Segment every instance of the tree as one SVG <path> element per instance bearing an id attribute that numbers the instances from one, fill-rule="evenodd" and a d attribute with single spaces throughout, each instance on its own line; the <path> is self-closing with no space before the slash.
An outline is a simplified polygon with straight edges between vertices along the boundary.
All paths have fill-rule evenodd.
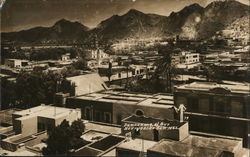
<path id="1" fill-rule="evenodd" d="M 129 77 L 128 79 L 129 71 L 129 63 L 128 62 L 124 62 L 124 66 L 126 67 L 126 77 L 127 75 L 126 80 L 126 86 L 128 86 L 128 81 Z"/>
<path id="2" fill-rule="evenodd" d="M 81 74 L 81 70 L 78 70 L 73 67 L 73 66 L 69 66 L 65 68 L 64 68 L 61 73 L 63 76 L 64 77 L 69 77 L 76 76 Z"/>
<path id="3" fill-rule="evenodd" d="M 9 92 L 6 92 L 10 89 L 5 88 L 6 85 L 2 85 L 5 89 L 4 93 L 6 97 L 10 97 L 12 102 L 18 102 L 18 106 L 22 108 L 28 108 L 40 105 L 41 103 L 50 104 L 54 103 L 54 97 L 57 92 L 69 93 L 74 96 L 75 89 L 75 85 L 70 83 L 66 79 L 62 74 L 59 74 L 51 72 L 45 73 L 41 71 L 33 71 L 31 72 L 21 72 L 18 76 L 15 84 L 8 84 L 12 86 L 13 86 Z M 14 89 L 14 95 L 9 93 L 13 93 L 12 89 L 13 91 Z M 7 99 L 4 99 L 7 104 Z"/>
<path id="4" fill-rule="evenodd" d="M 74 62 L 73 62 L 72 66 L 77 70 L 84 70 L 89 69 L 87 67 L 87 63 L 85 59 L 84 58 L 80 58 L 78 61 Z"/>
<path id="5" fill-rule="evenodd" d="M 40 105 L 42 103 L 40 102 L 45 102 L 45 92 L 43 87 L 42 89 L 42 81 L 41 74 L 37 72 L 27 73 L 29 72 L 21 72 L 18 76 L 16 82 L 16 89 L 17 99 L 20 103 L 20 105 L 26 105 L 21 107 L 23 107 L 27 108 Z"/>
<path id="6" fill-rule="evenodd" d="M 130 91 L 136 92 L 153 93 L 164 92 L 164 87 L 161 82 L 158 78 L 153 77 L 149 79 L 142 79 L 139 77 L 135 77 L 129 80 L 131 81 L 128 82 L 127 89 Z"/>
<path id="7" fill-rule="evenodd" d="M 16 96 L 15 87 L 15 83 L 7 80 L 6 78 L 2 78 L 0 79 L 1 83 L 1 101 L 0 99 L 1 105 L 1 110 L 7 109 L 15 106 L 16 104 Z"/>
<path id="8" fill-rule="evenodd" d="M 105 74 L 108 78 L 109 82 L 109 86 L 111 83 L 111 78 L 113 74 L 112 69 L 112 64 L 113 63 L 109 62 L 109 68 L 108 68 L 106 73 Z"/>
<path id="9" fill-rule="evenodd" d="M 82 132 L 84 132 L 85 128 L 85 126 L 83 122 L 82 123 L 81 119 L 77 119 L 79 120 L 74 121 L 71 126 L 72 130 L 73 133 L 76 138 L 80 138 L 81 134 L 82 136 Z"/>
<path id="10" fill-rule="evenodd" d="M 206 76 L 206 80 L 209 81 L 215 80 L 214 79 L 215 72 L 214 69 L 213 71 L 211 67 L 207 66 L 205 67 L 204 68 L 204 75 Z"/>
<path id="11" fill-rule="evenodd" d="M 68 121 L 64 120 L 61 124 L 53 129 L 54 130 L 49 131 L 49 136 L 46 142 L 47 143 L 47 147 L 44 147 L 42 150 L 43 155 L 69 155 L 71 149 L 78 149 L 76 148 L 81 147 L 86 144 L 88 143 L 82 139 L 81 140 L 81 136 L 85 129 L 85 126 L 83 122 L 79 119 L 75 121 L 74 121 L 71 126 L 70 126 Z"/>
<path id="12" fill-rule="evenodd" d="M 73 83 L 70 81 L 65 79 L 61 81 L 60 88 L 59 90 L 64 93 L 69 93 L 71 97 L 72 96 L 75 96 L 75 87 L 76 87 L 75 83 Z"/>
<path id="13" fill-rule="evenodd" d="M 67 121 L 65 119 L 60 125 L 55 128 L 50 132 L 49 133 L 49 137 L 46 142 L 47 143 L 47 147 L 43 148 L 42 151 L 43 155 L 65 155 L 69 153 L 70 145 L 70 138 L 71 134 L 69 134 L 69 125 Z"/>
<path id="14" fill-rule="evenodd" d="M 163 57 L 158 60 L 155 65 L 157 66 L 155 73 L 153 77 L 156 79 L 160 79 L 160 78 L 164 79 L 166 84 L 165 84 L 167 91 L 171 93 L 172 91 L 172 78 L 176 76 L 177 71 L 174 64 L 170 61 L 172 60 L 171 55 L 170 53 L 165 53 Z"/>

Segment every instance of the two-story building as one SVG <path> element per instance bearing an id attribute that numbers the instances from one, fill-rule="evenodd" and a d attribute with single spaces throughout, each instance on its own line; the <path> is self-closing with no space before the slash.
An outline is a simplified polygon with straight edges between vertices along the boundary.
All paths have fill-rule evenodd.
<path id="1" fill-rule="evenodd" d="M 103 91 L 87 94 L 80 96 L 73 97 L 67 98 L 66 103 L 66 107 L 73 108 L 81 108 L 82 114 L 82 118 L 88 120 L 100 122 L 117 124 L 121 124 L 122 120 L 123 119 L 131 115 L 131 114 L 142 115 L 164 119 L 174 119 L 173 96 L 169 94 L 160 94 L 162 93 L 152 95 L 148 94 L 127 92 L 122 92 L 114 91 L 106 90 L 108 91 Z"/>
<path id="2" fill-rule="evenodd" d="M 200 57 L 199 53 L 195 53 L 185 51 L 181 52 L 177 55 L 173 55 L 172 58 L 173 65 L 174 63 L 178 69 L 179 68 L 184 69 L 182 68 L 190 69 L 195 67 L 199 65 L 200 63 Z"/>
<path id="3" fill-rule="evenodd" d="M 176 106 L 183 104 L 186 106 L 187 110 L 185 113 L 189 118 L 190 129 L 193 131 L 205 132 L 223 135 L 230 136 L 240 137 L 244 139 L 244 146 L 249 148 L 250 144 L 250 139 L 249 135 L 250 131 L 250 91 L 249 93 L 250 85 L 248 84 L 240 84 L 242 83 L 234 84 L 221 84 L 210 82 L 192 82 L 194 83 L 176 86 L 174 93 L 174 101 Z"/>

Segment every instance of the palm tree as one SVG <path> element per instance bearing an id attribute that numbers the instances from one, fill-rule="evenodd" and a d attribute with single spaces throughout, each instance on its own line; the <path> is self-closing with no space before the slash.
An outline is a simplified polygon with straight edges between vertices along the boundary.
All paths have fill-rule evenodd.
<path id="1" fill-rule="evenodd" d="M 162 79 L 166 80 L 166 84 L 167 92 L 171 93 L 172 91 L 172 79 L 176 76 L 177 72 L 177 70 L 171 60 L 172 60 L 171 55 L 170 53 L 166 53 L 165 55 L 158 60 L 157 60 L 155 64 L 157 68 L 156 69 L 154 78 L 155 76 L 158 79 Z"/>

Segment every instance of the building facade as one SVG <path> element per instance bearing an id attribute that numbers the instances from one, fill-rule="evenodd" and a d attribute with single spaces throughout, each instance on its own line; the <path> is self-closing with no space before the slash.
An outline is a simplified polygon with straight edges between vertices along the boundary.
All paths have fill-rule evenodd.
<path id="1" fill-rule="evenodd" d="M 155 95 L 135 93 L 126 92 L 106 91 L 91 93 L 86 95 L 67 98 L 66 107 L 73 108 L 81 108 L 82 114 L 82 118 L 88 120 L 109 123 L 117 124 L 121 124 L 122 120 L 123 119 L 133 114 L 137 114 L 142 115 L 140 114 L 150 117 L 154 117 L 164 119 L 174 119 L 174 113 L 173 104 L 174 104 L 172 95 L 156 94 Z"/>
<path id="2" fill-rule="evenodd" d="M 238 137 L 243 138 L 244 147 L 249 147 L 250 140 L 249 136 L 250 130 L 250 103 L 249 84 L 240 84 L 236 85 L 224 84 L 220 84 L 208 82 L 194 82 L 194 83 L 182 85 L 176 87 L 174 93 L 174 101 L 176 106 L 183 104 L 186 106 L 187 110 L 185 113 L 189 118 L 190 130 L 195 131 L 204 132 L 222 135 Z"/>
<path id="3" fill-rule="evenodd" d="M 183 68 L 187 69 L 191 69 L 198 66 L 199 64 L 200 66 L 200 57 L 199 53 L 195 53 L 184 51 L 182 52 L 181 52 L 177 55 L 173 55 L 172 57 L 172 61 L 174 65 L 176 65 L 177 68 L 183 69 Z"/>
<path id="4" fill-rule="evenodd" d="M 6 59 L 5 61 L 5 65 L 11 68 L 21 68 L 28 65 L 28 61 L 24 60 L 16 59 Z"/>

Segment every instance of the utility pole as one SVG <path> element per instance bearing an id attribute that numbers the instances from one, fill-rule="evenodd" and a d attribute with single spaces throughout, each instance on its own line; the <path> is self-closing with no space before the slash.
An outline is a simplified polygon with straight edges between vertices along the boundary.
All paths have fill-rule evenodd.
<path id="1" fill-rule="evenodd" d="M 142 148 L 140 152 L 139 157 L 144 157 L 145 156 L 144 153 L 144 139 L 142 137 L 141 141 L 142 139 Z"/>

